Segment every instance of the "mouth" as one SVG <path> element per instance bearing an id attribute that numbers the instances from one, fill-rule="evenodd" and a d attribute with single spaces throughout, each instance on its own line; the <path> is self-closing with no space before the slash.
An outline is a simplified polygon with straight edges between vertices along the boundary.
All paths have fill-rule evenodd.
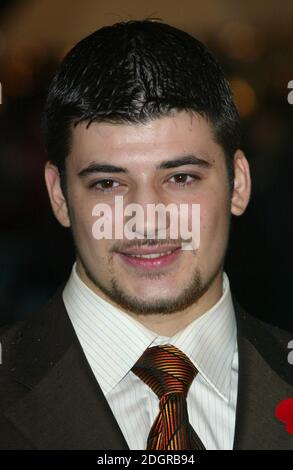
<path id="1" fill-rule="evenodd" d="M 119 252 L 118 254 L 123 262 L 134 267 L 145 269 L 159 269 L 169 265 L 177 260 L 182 252 L 181 245 L 176 247 L 145 247 L 134 249 L 127 251 L 123 252 Z"/>

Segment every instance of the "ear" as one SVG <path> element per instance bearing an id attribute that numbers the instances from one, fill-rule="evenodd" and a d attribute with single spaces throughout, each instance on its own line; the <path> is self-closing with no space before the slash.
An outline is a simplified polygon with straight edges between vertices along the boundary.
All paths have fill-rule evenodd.
<path id="1" fill-rule="evenodd" d="M 250 175 L 249 164 L 244 154 L 241 150 L 237 150 L 234 155 L 234 186 L 232 195 L 231 206 L 231 213 L 238 216 L 243 214 L 248 204 L 250 198 L 251 190 L 251 179 Z"/>
<path id="2" fill-rule="evenodd" d="M 48 161 L 45 166 L 45 179 L 46 185 L 50 200 L 53 211 L 55 216 L 61 225 L 65 227 L 70 227 L 70 220 L 68 210 L 67 203 L 62 191 L 60 181 L 60 176 L 58 168 L 50 162 Z"/>

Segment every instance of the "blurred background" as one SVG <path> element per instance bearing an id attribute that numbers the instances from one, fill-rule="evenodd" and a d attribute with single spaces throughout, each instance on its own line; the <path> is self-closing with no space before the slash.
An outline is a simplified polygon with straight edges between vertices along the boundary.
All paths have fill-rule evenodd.
<path id="1" fill-rule="evenodd" d="M 293 79 L 293 0 L 258 0 L 180 0 L 150 0 L 146 2 L 131 0 L 10 0 L 0 0 L 0 80 L 2 87 L 0 110 L 0 322 L 4 324 L 22 318 L 43 304 L 69 275 L 74 258 L 74 253 L 70 233 L 56 222 L 51 211 L 43 179 L 43 170 L 46 157 L 40 131 L 40 117 L 48 85 L 62 57 L 77 41 L 102 26 L 129 19 L 159 18 L 190 33 L 205 42 L 222 64 L 230 81 L 243 123 L 243 147 L 250 161 L 253 183 L 252 198 L 246 215 L 233 219 L 230 246 L 226 261 L 226 270 L 230 277 L 232 288 L 239 302 L 252 314 L 278 326 L 293 329 L 293 308 L 291 299 L 293 256 L 293 227 L 291 205 L 293 201 L 293 107 L 288 101 L 288 82 Z"/>

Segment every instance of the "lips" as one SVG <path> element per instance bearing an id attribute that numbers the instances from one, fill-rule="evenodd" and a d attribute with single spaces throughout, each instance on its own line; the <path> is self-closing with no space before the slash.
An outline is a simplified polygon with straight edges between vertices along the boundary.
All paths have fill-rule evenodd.
<path id="1" fill-rule="evenodd" d="M 132 254 L 128 253 L 125 255 L 138 258 L 153 259 L 168 255 L 172 254 L 173 251 L 176 251 L 174 250 L 169 250 L 171 251 L 163 252 L 153 253 L 145 254 L 147 253 L 141 254 Z"/>
<path id="2" fill-rule="evenodd" d="M 166 245 L 164 246 L 146 246 L 135 248 L 134 248 L 121 252 L 122 254 L 132 256 L 140 256 L 155 255 L 159 255 L 163 256 L 169 254 L 178 249 L 181 248 L 181 245 L 177 246 L 171 245 Z"/>
<path id="3" fill-rule="evenodd" d="M 144 269 L 159 269 L 163 267 L 167 266 L 175 261 L 182 252 L 181 246 L 173 246 L 172 247 L 168 246 L 162 247 L 150 247 L 152 246 L 138 248 L 129 250 L 124 252 L 120 252 L 119 255 L 122 261 L 131 266 Z"/>

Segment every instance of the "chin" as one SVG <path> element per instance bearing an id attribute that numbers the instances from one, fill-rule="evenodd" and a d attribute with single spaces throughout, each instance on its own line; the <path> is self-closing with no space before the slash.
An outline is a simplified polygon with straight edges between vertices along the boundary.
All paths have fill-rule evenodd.
<path id="1" fill-rule="evenodd" d="M 133 298 L 137 299 L 137 301 L 146 303 L 146 304 L 150 303 L 159 302 L 171 302 L 175 301 L 178 295 L 178 292 L 176 292 L 176 296 L 174 298 L 174 288 L 172 291 L 170 288 L 162 291 L 162 289 L 153 289 L 151 288 L 146 290 L 143 286 L 141 289 L 136 289 L 132 290 L 124 291 L 125 295 Z"/>
<path id="2" fill-rule="evenodd" d="M 174 293 L 178 294 L 178 286 L 181 285 L 178 281 L 169 279 L 164 279 L 152 278 L 154 279 L 143 278 L 141 282 L 135 282 L 131 283 L 129 289 L 127 289 L 131 295 L 133 295 L 137 297 L 140 296 L 143 298 L 149 298 L 151 301 L 155 298 L 169 298 L 174 296 Z"/>

